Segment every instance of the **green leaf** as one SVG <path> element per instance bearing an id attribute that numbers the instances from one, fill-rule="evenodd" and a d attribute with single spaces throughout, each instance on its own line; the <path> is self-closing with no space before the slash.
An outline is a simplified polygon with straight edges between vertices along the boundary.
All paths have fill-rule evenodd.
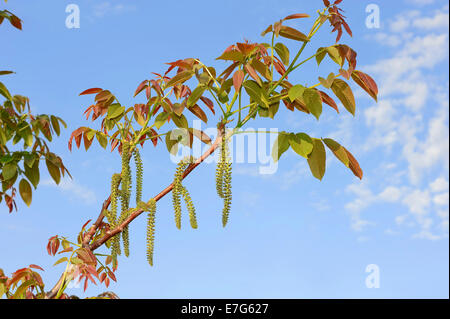
<path id="1" fill-rule="evenodd" d="M 262 89 L 255 81 L 251 80 L 248 80 L 243 83 L 244 88 L 249 96 L 258 104 L 262 106 L 262 107 L 269 108 L 269 104 L 267 99 L 264 95 L 264 93 Z"/>
<path id="2" fill-rule="evenodd" d="M 326 155 L 324 146 L 321 140 L 316 138 L 313 138 L 313 146 L 314 146 L 312 151 L 309 155 L 307 160 L 311 171 L 314 177 L 315 177 L 321 181 L 325 173 L 326 165 Z"/>
<path id="3" fill-rule="evenodd" d="M 57 166 L 48 159 L 46 159 L 46 165 L 49 173 L 53 179 L 56 183 L 57 184 L 59 184 L 61 176 L 60 173 L 59 167 Z"/>
<path id="4" fill-rule="evenodd" d="M 316 61 L 318 65 L 318 67 L 326 55 L 327 53 L 327 52 L 326 48 L 322 47 L 321 47 L 317 49 L 316 54 Z"/>
<path id="5" fill-rule="evenodd" d="M 57 261 L 55 262 L 53 266 L 55 266 L 61 263 L 68 261 L 68 258 L 67 257 L 63 257 L 61 258 Z"/>
<path id="6" fill-rule="evenodd" d="M 308 158 L 308 155 L 312 152 L 313 148 L 313 142 L 312 140 L 307 134 L 303 133 L 298 133 L 296 134 L 293 133 L 289 134 L 289 143 L 292 149 L 298 154 L 303 157 Z"/>
<path id="7" fill-rule="evenodd" d="M 170 134 L 171 136 L 171 130 L 166 136 L 165 140 L 167 149 L 171 154 L 176 155 L 178 151 L 178 140 L 171 139 Z"/>
<path id="8" fill-rule="evenodd" d="M 26 291 L 31 285 L 35 284 L 35 281 L 31 279 L 30 279 L 21 284 L 16 290 L 12 298 L 15 299 L 25 299 L 25 295 Z"/>
<path id="9" fill-rule="evenodd" d="M 15 163 L 7 163 L 3 168 L 2 173 L 4 180 L 8 180 L 14 177 L 17 172 L 17 164 Z"/>
<path id="10" fill-rule="evenodd" d="M 10 93 L 3 83 L 1 81 L 0 83 L 0 94 L 4 96 L 6 99 L 11 100 L 12 100 L 12 97 Z"/>
<path id="11" fill-rule="evenodd" d="M 155 122 L 154 124 L 159 130 L 165 122 L 166 122 L 169 115 L 169 113 L 163 112 L 162 112 L 155 118 Z"/>
<path id="12" fill-rule="evenodd" d="M 284 64 L 287 65 L 289 64 L 289 54 L 290 56 L 289 49 L 282 43 L 277 43 L 274 47 L 275 50 L 281 59 Z"/>
<path id="13" fill-rule="evenodd" d="M 183 71 L 177 74 L 171 79 L 167 82 L 166 87 L 167 88 L 184 82 L 190 79 L 195 73 L 194 71 L 186 70 L 187 71 Z"/>
<path id="14" fill-rule="evenodd" d="M 176 115 L 181 116 L 182 112 L 183 113 L 185 106 L 185 104 L 183 103 L 174 103 L 172 107 L 173 111 Z"/>
<path id="15" fill-rule="evenodd" d="M 188 129 L 188 122 L 186 118 L 183 114 L 180 116 L 179 116 L 172 112 L 171 117 L 176 126 L 180 128 Z"/>
<path id="16" fill-rule="evenodd" d="M 282 154 L 288 150 L 290 145 L 289 142 L 289 135 L 284 132 L 280 132 L 273 146 L 272 151 L 272 157 L 275 163 L 276 162 L 278 161 Z"/>
<path id="17" fill-rule="evenodd" d="M 294 86 L 293 86 L 289 89 L 288 94 L 289 98 L 291 101 L 292 102 L 303 95 L 305 88 L 303 85 L 298 84 Z"/>
<path id="18" fill-rule="evenodd" d="M 26 164 L 24 165 L 25 171 L 25 176 L 28 178 L 35 188 L 36 189 L 40 179 L 39 164 L 39 160 L 37 159 L 35 160 L 34 160 L 32 165 L 31 167 Z"/>
<path id="19" fill-rule="evenodd" d="M 52 125 L 54 130 L 58 137 L 60 134 L 60 128 L 58 120 L 55 116 L 51 115 L 51 117 L 50 117 Z"/>
<path id="20" fill-rule="evenodd" d="M 350 87 L 345 81 L 335 78 L 331 87 L 331 88 L 334 93 L 339 99 L 347 110 L 353 115 L 355 115 L 355 108 L 356 108 L 354 96 Z"/>
<path id="21" fill-rule="evenodd" d="M 19 192 L 21 196 L 21 197 L 28 207 L 30 205 L 32 201 L 32 190 L 30 185 L 26 179 L 22 179 L 19 184 Z"/>
<path id="22" fill-rule="evenodd" d="M 318 92 L 314 89 L 306 88 L 304 91 L 303 95 L 303 99 L 306 105 L 309 110 L 316 118 L 318 120 L 322 112 L 322 100 Z"/>
<path id="23" fill-rule="evenodd" d="M 197 102 L 203 94 L 206 89 L 206 86 L 202 85 L 199 85 L 192 92 L 187 101 L 187 107 L 190 107 L 196 104 Z"/>
<path id="24" fill-rule="evenodd" d="M 108 108 L 107 119 L 112 119 L 116 118 L 120 116 L 124 113 L 125 109 L 125 107 L 123 107 L 118 103 L 113 103 L 115 104 L 111 104 Z"/>
<path id="25" fill-rule="evenodd" d="M 347 167 L 349 167 L 349 159 L 347 155 L 347 153 L 344 147 L 343 147 L 337 142 L 332 139 L 328 138 L 326 138 L 322 140 L 327 146 L 340 161 Z"/>
<path id="26" fill-rule="evenodd" d="M 242 53 L 236 50 L 230 50 L 232 51 L 225 52 L 219 57 L 215 59 L 217 60 L 221 59 L 219 60 L 235 61 L 242 62 L 244 61 L 244 57 Z"/>
<path id="27" fill-rule="evenodd" d="M 108 143 L 108 139 L 107 138 L 103 133 L 99 132 L 97 132 L 96 135 L 96 137 L 98 141 L 102 148 L 106 149 Z"/>
<path id="28" fill-rule="evenodd" d="M 329 46 L 331 47 L 327 47 L 326 50 L 331 59 L 336 63 L 341 66 L 343 66 L 344 61 L 339 52 L 338 48 L 334 46 Z"/>

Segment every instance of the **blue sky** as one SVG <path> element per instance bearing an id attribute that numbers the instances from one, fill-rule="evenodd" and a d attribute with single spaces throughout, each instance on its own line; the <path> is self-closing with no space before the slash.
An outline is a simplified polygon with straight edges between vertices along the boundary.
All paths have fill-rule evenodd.
<path id="1" fill-rule="evenodd" d="M 306 162 L 290 150 L 282 158 L 275 175 L 259 175 L 257 164 L 235 164 L 233 179 L 233 202 L 229 225 L 224 230 L 221 225 L 221 201 L 215 194 L 213 164 L 205 164 L 185 181 L 196 205 L 200 228 L 192 231 L 185 222 L 181 231 L 174 226 L 170 195 L 158 203 L 155 266 L 150 269 L 145 259 L 145 217 L 138 218 L 130 229 L 132 248 L 130 257 L 119 259 L 118 283 L 109 288 L 125 298 L 448 298 L 449 294 L 449 226 L 448 43 L 449 39 L 448 2 L 439 0 L 389 1 L 367 1 L 345 0 L 342 5 L 353 31 L 353 39 L 345 35 L 342 41 L 358 51 L 358 68 L 372 75 L 380 88 L 378 105 L 356 86 L 357 109 L 356 117 L 326 109 L 319 122 L 299 112 L 291 113 L 281 107 L 277 120 L 259 120 L 248 125 L 254 128 L 274 128 L 294 132 L 307 132 L 314 136 L 336 138 L 356 156 L 365 172 L 362 182 L 330 155 L 325 178 L 320 182 L 311 176 Z M 308 13 L 313 16 L 323 1 L 192 1 L 175 3 L 170 1 L 56 1 L 24 2 L 11 0 L 4 6 L 25 21 L 22 33 L 4 24 L 0 29 L 2 69 L 12 69 L 17 73 L 2 79 L 12 93 L 30 96 L 33 112 L 60 115 L 70 125 L 52 145 L 55 152 L 61 155 L 74 178 L 65 180 L 57 187 L 44 173 L 30 209 L 19 202 L 19 212 L 9 215 L 5 206 L 0 206 L 0 266 L 8 273 L 32 263 L 45 267 L 44 279 L 51 286 L 63 270 L 64 265 L 52 266 L 56 259 L 45 254 L 48 237 L 58 234 L 74 238 L 84 222 L 97 216 L 102 202 L 108 194 L 110 175 L 120 169 L 120 159 L 95 145 L 87 153 L 82 150 L 67 151 L 67 142 L 71 131 L 87 124 L 82 115 L 92 98 L 77 95 L 87 87 L 109 88 L 123 104 L 132 105 L 143 100 L 131 97 L 139 82 L 166 68 L 163 63 L 187 57 L 195 57 L 222 70 L 226 64 L 213 60 L 229 45 L 241 40 L 263 41 L 259 34 L 267 25 L 291 13 Z M 148 146 L 143 153 L 145 172 L 144 195 L 150 198 L 170 182 L 175 168 L 164 147 L 153 148 Z M 291 77 L 292 82 L 314 84 L 318 77 L 335 70 L 332 64 L 317 65 L 312 60 L 302 71 Z M 71 3 L 78 4 L 81 15 L 81 28 L 72 30 L 65 27 L 65 7 Z M 303 57 L 313 54 L 318 47 L 332 44 L 335 39 L 326 25 Z M 365 8 L 371 2 L 380 7 L 380 28 L 367 29 Z M 366 266 L 375 263 L 380 269 L 380 288 L 366 288 Z M 103 291 L 105 287 L 91 287 L 85 295 L 80 288 L 72 288 L 69 293 L 87 297 Z M 306 31 L 312 21 L 303 19 L 292 25 Z M 297 48 L 290 42 L 291 53 Z"/>

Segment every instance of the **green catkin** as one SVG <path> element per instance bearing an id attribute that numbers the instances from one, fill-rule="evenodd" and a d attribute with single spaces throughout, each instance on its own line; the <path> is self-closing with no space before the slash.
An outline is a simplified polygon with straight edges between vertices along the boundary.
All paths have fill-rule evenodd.
<path id="1" fill-rule="evenodd" d="M 182 185 L 180 191 L 183 197 L 187 208 L 189 213 L 190 224 L 192 228 L 197 229 L 198 226 L 195 212 L 195 208 L 193 204 L 192 200 L 189 193 L 185 187 L 183 186 Z"/>
<path id="2" fill-rule="evenodd" d="M 195 209 L 193 205 L 192 201 L 187 191 L 182 185 L 182 180 L 183 174 L 185 170 L 189 164 L 194 162 L 195 160 L 192 156 L 188 156 L 179 162 L 177 166 L 173 182 L 172 197 L 175 219 L 176 228 L 181 229 L 181 197 L 182 195 L 189 210 L 191 226 L 195 229 L 197 226 L 195 214 Z"/>
<path id="3" fill-rule="evenodd" d="M 146 254 L 147 256 L 147 260 L 151 267 L 153 264 L 154 242 L 155 228 L 156 206 L 156 202 L 154 199 L 150 199 L 148 203 L 147 204 L 143 203 L 146 207 L 145 211 L 148 211 L 147 233 L 147 250 Z"/>
<path id="4" fill-rule="evenodd" d="M 220 160 L 218 164 L 218 170 L 221 170 L 219 175 L 222 180 L 216 181 L 216 186 L 220 191 L 218 191 L 218 195 L 224 199 L 224 205 L 222 213 L 222 223 L 224 228 L 227 225 L 231 206 L 232 196 L 231 186 L 232 172 L 232 167 L 229 156 L 229 152 L 226 138 L 225 133 L 222 138 L 221 149 L 221 156 Z"/>
<path id="5" fill-rule="evenodd" d="M 122 212 L 126 211 L 129 207 L 129 203 L 131 190 L 131 175 L 129 161 L 130 144 L 127 142 L 123 142 L 122 147 L 122 170 L 121 175 L 122 179 L 121 200 L 121 208 Z"/>
<path id="6" fill-rule="evenodd" d="M 230 162 L 226 162 L 225 164 L 224 181 L 224 206 L 222 214 L 222 221 L 223 227 L 225 227 L 228 221 L 232 198 L 231 184 L 232 172 L 232 167 Z"/>
<path id="7" fill-rule="evenodd" d="M 223 147 L 221 145 L 221 153 L 220 158 L 217 164 L 216 169 L 216 191 L 219 197 L 223 198 L 224 197 L 223 190 L 223 162 L 222 157 L 223 159 L 222 152 Z"/>
<path id="8" fill-rule="evenodd" d="M 143 169 L 142 160 L 139 153 L 137 147 L 134 151 L 134 158 L 136 169 L 136 206 L 140 201 L 141 203 L 142 195 L 143 175 Z"/>
<path id="9" fill-rule="evenodd" d="M 122 232 L 122 238 L 124 249 L 124 253 L 126 257 L 129 257 L 129 228 L 127 225 Z"/>
<path id="10" fill-rule="evenodd" d="M 117 215 L 117 205 L 119 193 L 118 187 L 120 180 L 121 179 L 120 174 L 113 174 L 111 181 L 111 210 L 107 210 L 105 211 L 105 215 L 110 225 L 113 227 L 116 221 Z"/>
<path id="11" fill-rule="evenodd" d="M 129 227 L 128 225 L 123 229 L 122 234 L 122 238 L 124 250 L 124 253 L 126 257 L 129 257 L 129 250 L 130 252 L 129 243 Z M 118 224 L 120 224 L 136 209 L 132 208 L 130 208 L 125 211 L 121 213 L 120 218 L 119 216 Z"/>

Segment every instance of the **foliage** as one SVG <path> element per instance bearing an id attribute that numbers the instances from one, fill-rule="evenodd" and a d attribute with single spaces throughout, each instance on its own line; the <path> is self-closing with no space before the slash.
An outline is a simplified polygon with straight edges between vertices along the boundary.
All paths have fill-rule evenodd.
<path id="1" fill-rule="evenodd" d="M 46 294 L 47 298 L 68 297 L 63 293 L 69 281 L 79 276 L 84 280 L 85 290 L 89 282 L 95 283 L 95 278 L 108 286 L 118 265 L 118 257 L 122 252 L 120 233 L 125 254 L 129 254 L 128 229 L 131 222 L 143 212 L 148 212 L 147 237 L 147 257 L 149 264 L 153 265 L 156 207 L 156 202 L 172 191 L 176 227 L 181 229 L 181 196 L 186 204 L 192 229 L 198 226 L 193 203 L 188 191 L 182 183 L 183 179 L 216 150 L 220 148 L 220 158 L 216 172 L 216 186 L 218 195 L 225 201 L 221 219 L 224 227 L 228 222 L 231 206 L 231 166 L 227 145 L 232 136 L 240 133 L 240 129 L 250 120 L 258 118 L 275 118 L 284 106 L 288 112 L 301 112 L 320 120 L 324 103 L 339 113 L 338 105 L 330 95 L 334 94 L 348 112 L 355 116 L 356 105 L 355 99 L 348 81 L 352 80 L 376 100 L 378 91 L 374 80 L 368 75 L 356 69 L 356 52 L 347 45 L 338 43 L 344 30 L 351 36 L 351 31 L 339 6 L 341 0 L 332 2 L 324 0 L 325 8 L 319 12 L 308 33 L 304 33 L 288 25 L 290 20 L 310 18 L 307 14 L 292 14 L 270 25 L 262 32 L 262 36 L 269 35 L 269 42 L 254 43 L 244 42 L 231 45 L 216 59 L 229 63 L 222 73 L 194 58 L 187 58 L 168 63 L 168 67 L 164 73 L 153 73 L 154 77 L 140 82 L 133 96 L 145 94 L 145 103 L 138 103 L 133 106 L 123 106 L 110 90 L 99 88 L 89 88 L 79 95 L 94 95 L 94 103 L 84 111 L 86 119 L 99 122 L 97 127 L 82 126 L 71 134 L 68 144 L 70 151 L 74 142 L 79 149 L 83 141 L 86 152 L 95 140 L 105 149 L 118 152 L 122 161 L 121 170 L 111 176 L 111 195 L 103 204 L 98 218 L 87 228 L 89 221 L 83 226 L 75 244 L 65 238 L 56 236 L 50 239 L 48 249 L 50 254 L 67 253 L 71 256 L 62 258 L 56 263 L 67 262 L 66 270 L 57 284 Z M 141 200 L 143 193 L 143 165 L 138 151 L 150 140 L 156 148 L 161 142 L 163 136 L 168 152 L 177 154 L 180 144 L 191 148 L 194 137 L 209 146 L 201 157 L 183 159 L 177 167 L 173 183 L 146 202 Z M 361 179 L 363 174 L 358 162 L 346 148 L 330 138 L 315 138 L 304 132 L 289 132 L 281 131 L 278 135 L 272 151 L 273 160 L 277 161 L 290 148 L 308 162 L 312 175 L 321 180 L 325 173 L 326 147 L 356 176 Z M 318 66 L 327 57 L 337 64 L 337 72 L 318 78 L 318 83 L 312 86 L 288 81 L 288 76 L 308 61 L 315 60 Z M 302 52 L 326 21 L 332 25 L 332 32 L 337 32 L 336 43 L 327 47 L 321 47 L 311 56 L 299 61 Z M 217 135 L 214 141 L 205 132 L 189 127 L 189 119 L 195 117 L 206 123 L 214 116 Z M 135 160 L 135 184 L 136 206 L 130 208 L 130 200 L 133 189 L 131 177 L 133 173 L 129 163 L 133 155 Z M 293 58 L 284 40 L 294 41 L 298 48 Z M 96 249 L 104 245 L 110 250 L 107 254 L 94 253 Z M 121 212 L 118 216 L 118 205 L 121 201 Z M 58 252 L 60 243 L 64 248 Z"/>
<path id="2" fill-rule="evenodd" d="M 59 156 L 49 150 L 47 142 L 51 142 L 55 133 L 59 137 L 62 124 L 66 128 L 66 124 L 60 117 L 45 114 L 33 115 L 30 109 L 29 98 L 21 95 L 12 95 L 4 84 L 0 80 L 0 93 L 2 100 L 0 100 L 0 180 L 2 187 L 0 191 L 0 203 L 3 199 L 11 214 L 13 207 L 17 208 L 15 200 L 17 184 L 22 199 L 29 206 L 32 201 L 32 187 L 36 189 L 40 180 L 40 162 L 44 161 L 51 176 L 57 184 L 65 173 L 70 175 Z M 19 18 L 7 10 L 2 10 L 0 14 L 0 25 L 6 18 L 16 29 L 22 29 L 22 24 Z M 0 76 L 15 73 L 11 71 L 0 71 Z"/>

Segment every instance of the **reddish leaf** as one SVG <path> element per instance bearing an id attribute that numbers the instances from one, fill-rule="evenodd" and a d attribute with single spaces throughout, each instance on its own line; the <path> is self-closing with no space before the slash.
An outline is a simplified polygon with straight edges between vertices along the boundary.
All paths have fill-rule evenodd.
<path id="1" fill-rule="evenodd" d="M 44 271 L 44 269 L 39 266 L 34 264 L 30 264 L 29 267 L 31 268 L 38 269 L 42 271 Z"/>
<path id="2" fill-rule="evenodd" d="M 333 99 L 324 92 L 320 90 L 317 91 L 320 93 L 320 94 L 322 101 L 323 102 L 327 104 L 331 107 L 334 108 L 339 114 L 339 110 L 337 105 Z"/>
<path id="3" fill-rule="evenodd" d="M 134 98 L 137 95 L 148 86 L 148 80 L 144 80 L 137 88 L 134 94 Z"/>
<path id="4" fill-rule="evenodd" d="M 300 13 L 301 14 L 293 14 L 288 16 L 283 19 L 284 20 L 296 19 L 301 18 L 306 18 L 310 16 L 308 14 L 304 14 Z"/>
<path id="5" fill-rule="evenodd" d="M 98 93 L 104 90 L 100 88 L 91 88 L 89 89 L 88 89 L 79 94 L 80 95 L 84 95 Z"/>
<path id="6" fill-rule="evenodd" d="M 239 92 L 242 85 L 243 79 L 244 81 L 244 76 L 245 76 L 243 71 L 241 70 L 237 70 L 233 75 L 233 85 L 235 89 L 236 92 Z"/>
<path id="7" fill-rule="evenodd" d="M 205 103 L 208 108 L 210 109 L 213 114 L 215 114 L 214 108 L 214 104 L 213 103 L 210 99 L 202 96 L 200 99 L 201 101 Z"/>
<path id="8" fill-rule="evenodd" d="M 355 176 L 356 176 L 361 179 L 362 179 L 363 175 L 363 172 L 359 164 L 352 154 L 346 149 L 344 148 L 345 152 L 346 151 L 349 161 L 349 167 Z"/>
<path id="9" fill-rule="evenodd" d="M 378 89 L 376 82 L 367 74 L 357 70 L 356 70 L 352 72 L 352 79 L 373 98 L 377 101 Z"/>
<path id="10" fill-rule="evenodd" d="M 301 32 L 293 28 L 286 26 L 281 26 L 279 34 L 284 37 L 287 38 L 299 41 L 308 42 L 309 40 L 307 36 Z"/>

